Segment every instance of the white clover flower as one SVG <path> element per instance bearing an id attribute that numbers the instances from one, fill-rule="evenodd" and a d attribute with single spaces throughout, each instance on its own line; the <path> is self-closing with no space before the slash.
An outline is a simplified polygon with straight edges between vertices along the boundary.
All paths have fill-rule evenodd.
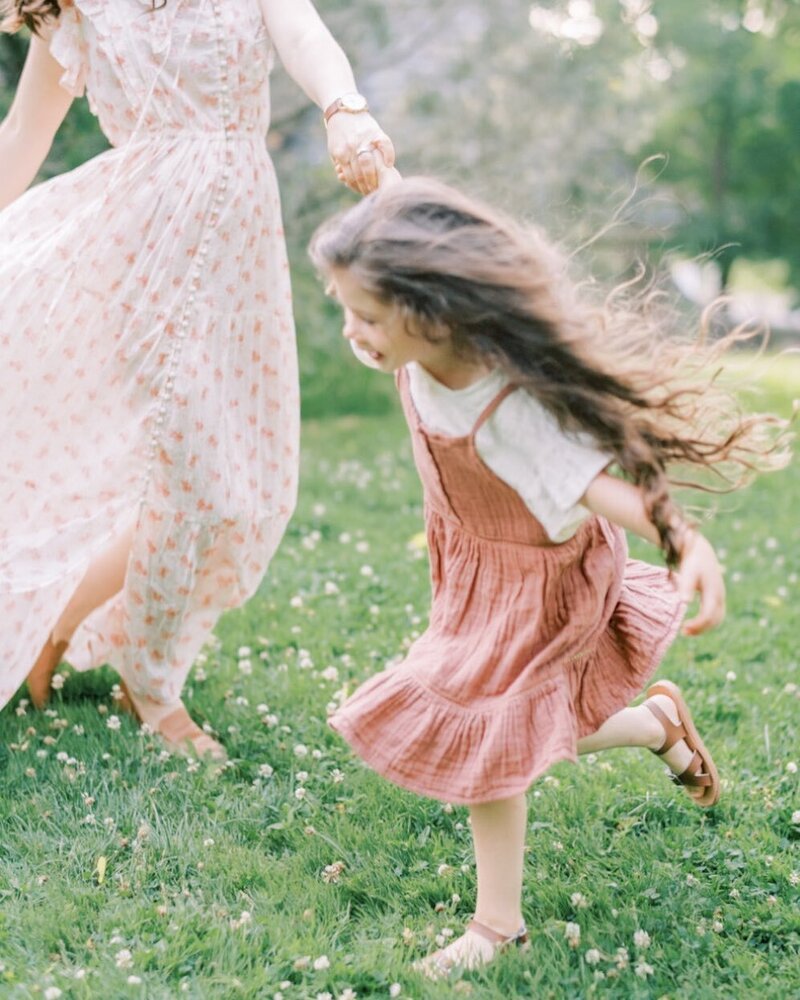
<path id="1" fill-rule="evenodd" d="M 368 552 L 370 547 L 368 541 L 362 540 L 355 544 L 356 551 L 362 554 Z"/>
<path id="2" fill-rule="evenodd" d="M 792 813 L 791 820 L 792 824 L 800 824 L 800 810 L 797 810 Z"/>
<path id="3" fill-rule="evenodd" d="M 571 922 L 567 922 L 565 926 L 565 937 L 570 947 L 575 948 L 579 947 L 581 936 L 581 929 L 578 923 Z"/>
<path id="4" fill-rule="evenodd" d="M 730 670 L 726 673 L 726 680 L 731 682 L 737 680 L 737 675 L 734 671 Z"/>
<path id="5" fill-rule="evenodd" d="M 208 837 L 203 840 L 203 847 L 211 847 L 215 845 L 214 838 Z"/>
<path id="6" fill-rule="evenodd" d="M 294 755 L 300 758 L 307 756 L 309 751 L 307 747 L 303 744 L 296 744 L 293 749 Z"/>
<path id="7" fill-rule="evenodd" d="M 578 909 L 582 909 L 588 907 L 588 901 L 584 895 L 580 892 L 576 892 L 571 895 L 570 899 L 572 906 Z"/>
<path id="8" fill-rule="evenodd" d="M 55 986 L 50 986 L 44 990 L 43 997 L 44 995 L 44 1000 L 58 1000 L 62 995 L 62 990 Z"/>
<path id="9" fill-rule="evenodd" d="M 400 983 L 394 982 L 396 983 L 391 984 L 389 990 L 389 997 L 394 998 L 400 997 L 402 991 L 402 987 Z"/>
<path id="10" fill-rule="evenodd" d="M 295 790 L 294 795 L 297 800 L 300 801 L 304 800 L 307 796 L 307 789 L 303 787 L 299 787 Z"/>
<path id="11" fill-rule="evenodd" d="M 64 674 L 59 673 L 55 673 L 51 680 L 51 688 L 54 690 L 60 690 L 63 688 L 66 678 Z"/>
<path id="12" fill-rule="evenodd" d="M 342 783 L 345 779 L 344 773 L 338 768 L 334 768 L 330 775 L 332 783 L 337 784 Z"/>
<path id="13" fill-rule="evenodd" d="M 330 962 L 327 955 L 322 955 L 315 959 L 313 963 L 313 967 L 315 971 L 324 971 L 330 968 Z"/>
<path id="14" fill-rule="evenodd" d="M 595 965 L 599 963 L 602 957 L 600 951 L 595 948 L 586 951 L 585 956 L 585 960 L 588 965 Z"/>
<path id="15" fill-rule="evenodd" d="M 342 544 L 348 544 L 351 542 L 352 538 L 351 534 L 348 532 L 342 532 L 339 536 L 338 540 Z"/>
<path id="16" fill-rule="evenodd" d="M 327 581 L 324 586 L 324 593 L 327 595 L 336 595 L 340 593 L 340 589 L 337 584 L 333 581 Z"/>
<path id="17" fill-rule="evenodd" d="M 274 773 L 274 768 L 270 764 L 266 763 L 260 765 L 258 771 L 260 777 L 267 778 L 271 777 Z"/>
<path id="18" fill-rule="evenodd" d="M 788 761 L 785 767 L 786 772 L 792 774 L 797 773 L 798 768 L 797 764 L 793 761 Z"/>
<path id="19" fill-rule="evenodd" d="M 238 661 L 238 668 L 241 673 L 245 675 L 251 675 L 253 670 L 252 663 L 251 659 L 242 659 Z"/>
<path id="20" fill-rule="evenodd" d="M 358 994 L 353 990 L 347 986 L 339 995 L 338 1000 L 356 1000 Z"/>
<path id="21" fill-rule="evenodd" d="M 446 863 L 443 863 L 438 866 L 437 871 L 438 876 L 446 876 L 452 874 L 453 870 L 452 866 Z"/>
<path id="22" fill-rule="evenodd" d="M 324 680 L 332 682 L 337 682 L 339 678 L 338 670 L 335 666 L 329 665 L 321 672 L 321 676 Z"/>
<path id="23" fill-rule="evenodd" d="M 106 721 L 107 728 L 114 731 L 119 730 L 121 726 L 121 722 L 118 716 L 112 714 Z"/>
<path id="24" fill-rule="evenodd" d="M 289 603 L 291 607 L 297 609 L 303 607 L 303 599 L 301 595 L 296 595 L 291 598 Z"/>
<path id="25" fill-rule="evenodd" d="M 245 645 L 238 648 L 237 653 L 237 658 L 245 658 L 250 657 L 252 652 L 251 647 Z"/>
<path id="26" fill-rule="evenodd" d="M 360 569 L 360 574 L 365 577 L 369 578 L 374 576 L 374 572 L 373 568 L 369 565 L 362 565 Z"/>
<path id="27" fill-rule="evenodd" d="M 306 782 L 310 774 L 306 771 L 302 770 L 297 772 L 295 776 L 297 781 L 301 783 L 301 784 Z"/>
<path id="28" fill-rule="evenodd" d="M 130 985 L 140 985 L 142 982 L 142 978 L 136 975 L 131 975 L 127 977 L 127 983 Z"/>
<path id="29" fill-rule="evenodd" d="M 333 1000 L 333 997 L 331 993 L 327 991 L 323 991 L 316 995 L 316 1000 Z"/>
<path id="30" fill-rule="evenodd" d="M 650 965 L 642 960 L 640 960 L 635 967 L 635 974 L 640 978 L 644 979 L 653 974 L 654 968 Z"/>
<path id="31" fill-rule="evenodd" d="M 133 963 L 133 957 L 131 951 L 128 949 L 122 949 L 115 955 L 115 962 L 118 968 L 123 969 L 131 967 Z"/>
<path id="32" fill-rule="evenodd" d="M 650 946 L 651 941 L 650 934 L 646 931 L 638 928 L 633 935 L 634 945 L 639 949 L 645 949 Z"/>

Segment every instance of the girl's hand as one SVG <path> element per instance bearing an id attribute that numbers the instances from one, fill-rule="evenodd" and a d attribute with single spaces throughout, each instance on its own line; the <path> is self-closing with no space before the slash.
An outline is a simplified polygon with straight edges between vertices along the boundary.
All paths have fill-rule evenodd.
<path id="1" fill-rule="evenodd" d="M 683 546 L 680 564 L 677 574 L 677 584 L 681 598 L 689 603 L 697 592 L 700 596 L 700 607 L 696 616 L 685 622 L 682 629 L 684 635 L 697 635 L 721 623 L 725 615 L 725 587 L 720 566 L 713 548 L 705 538 L 693 529 L 688 529 Z"/>
<path id="2" fill-rule="evenodd" d="M 381 174 L 384 170 L 393 168 L 395 159 L 394 147 L 389 137 L 382 131 L 373 117 L 365 112 L 355 114 L 339 111 L 328 120 L 328 150 L 336 170 L 337 177 L 351 189 L 362 195 L 368 194 L 379 186 Z"/>

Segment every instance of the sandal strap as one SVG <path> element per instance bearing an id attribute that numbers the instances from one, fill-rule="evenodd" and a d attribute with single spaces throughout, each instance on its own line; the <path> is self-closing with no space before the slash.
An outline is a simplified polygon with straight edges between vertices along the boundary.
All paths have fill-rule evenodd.
<path id="1" fill-rule="evenodd" d="M 674 782 L 683 786 L 700 787 L 707 787 L 712 785 L 712 780 L 711 775 L 702 771 L 703 765 L 702 757 L 696 750 L 692 759 L 687 768 L 679 775 L 672 775 Z"/>
<path id="2" fill-rule="evenodd" d="M 467 926 L 467 930 L 473 932 L 482 937 L 496 948 L 502 948 L 512 944 L 521 945 L 528 942 L 528 936 L 526 928 L 524 924 L 515 934 L 509 935 L 502 934 L 482 923 L 474 919 L 472 919 Z"/>
<path id="3" fill-rule="evenodd" d="M 686 738 L 687 734 L 684 725 L 680 722 L 674 723 L 657 704 L 651 704 L 651 700 L 644 701 L 644 706 L 650 711 L 663 727 L 665 731 L 665 739 L 662 745 L 656 750 L 651 751 L 657 755 L 663 756 L 679 741 Z"/>

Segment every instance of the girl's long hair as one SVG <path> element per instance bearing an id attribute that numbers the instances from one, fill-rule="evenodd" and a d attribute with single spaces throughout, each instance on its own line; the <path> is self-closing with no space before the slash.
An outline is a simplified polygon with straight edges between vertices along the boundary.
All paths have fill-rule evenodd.
<path id="1" fill-rule="evenodd" d="M 32 33 L 37 34 L 42 28 L 58 19 L 61 11 L 61 5 L 58 0 L 0 0 L 0 31 L 14 33 L 23 27 L 27 27 Z M 167 0 L 151 0 L 151 9 L 156 10 L 165 7 Z"/>
<path id="2" fill-rule="evenodd" d="M 642 488 L 647 512 L 657 529 L 668 564 L 679 561 L 685 522 L 670 493 L 672 466 L 681 465 L 712 471 L 716 483 L 679 483 L 721 492 L 740 487 L 757 471 L 782 467 L 789 461 L 787 422 L 775 416 L 743 413 L 732 391 L 718 384 L 719 358 L 735 343 L 754 336 L 741 328 L 717 338 L 677 338 L 657 306 L 659 297 L 652 288 L 639 291 L 637 280 L 619 287 L 601 302 L 588 302 L 586 293 L 568 278 L 566 263 L 538 232 L 524 228 L 485 205 L 433 180 L 415 177 L 377 191 L 317 230 L 309 252 L 323 275 L 338 267 L 349 270 L 365 290 L 402 311 L 408 330 L 433 341 L 450 336 L 460 354 L 503 369 L 548 409 L 566 431 L 588 432 L 630 480 Z"/>

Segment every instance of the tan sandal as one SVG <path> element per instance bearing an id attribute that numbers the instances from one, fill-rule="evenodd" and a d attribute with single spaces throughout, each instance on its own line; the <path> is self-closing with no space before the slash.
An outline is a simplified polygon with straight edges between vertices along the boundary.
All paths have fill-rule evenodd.
<path id="1" fill-rule="evenodd" d="M 224 763 L 229 759 L 224 746 L 203 730 L 191 717 L 182 702 L 175 710 L 161 720 L 157 727 L 151 727 L 169 747 L 186 756 L 206 757 L 217 763 Z M 125 683 L 121 679 L 120 684 L 121 696 L 117 700 L 118 708 L 133 715 L 141 724 L 145 723 Z"/>
<path id="2" fill-rule="evenodd" d="M 35 663 L 27 676 L 27 685 L 31 703 L 38 709 L 42 709 L 49 701 L 53 676 L 62 659 L 69 643 L 65 640 L 54 641 L 52 633 L 48 637 Z"/>
<path id="3" fill-rule="evenodd" d="M 515 934 L 505 935 L 500 933 L 472 918 L 467 927 L 465 933 L 470 931 L 482 938 L 492 946 L 491 954 L 484 959 L 478 957 L 466 963 L 448 959 L 445 954 L 447 948 L 440 949 L 413 965 L 415 970 L 421 972 L 430 979 L 436 980 L 449 977 L 457 970 L 469 971 L 490 963 L 498 953 L 512 946 L 521 947 L 527 945 L 529 940 L 527 930 L 524 924 Z"/>
<path id="4" fill-rule="evenodd" d="M 677 709 L 679 723 L 673 723 L 660 707 L 647 701 L 643 703 L 664 728 L 666 736 L 662 746 L 652 752 L 659 756 L 664 755 L 682 739 L 693 756 L 687 768 L 679 775 L 671 773 L 671 780 L 678 785 L 690 788 L 704 788 L 704 793 L 699 796 L 690 795 L 691 800 L 701 807 L 708 808 L 716 804 L 720 794 L 720 784 L 717 770 L 710 753 L 701 739 L 693 722 L 691 714 L 678 686 L 671 681 L 661 681 L 648 688 L 647 699 L 660 695 L 670 698 Z"/>

